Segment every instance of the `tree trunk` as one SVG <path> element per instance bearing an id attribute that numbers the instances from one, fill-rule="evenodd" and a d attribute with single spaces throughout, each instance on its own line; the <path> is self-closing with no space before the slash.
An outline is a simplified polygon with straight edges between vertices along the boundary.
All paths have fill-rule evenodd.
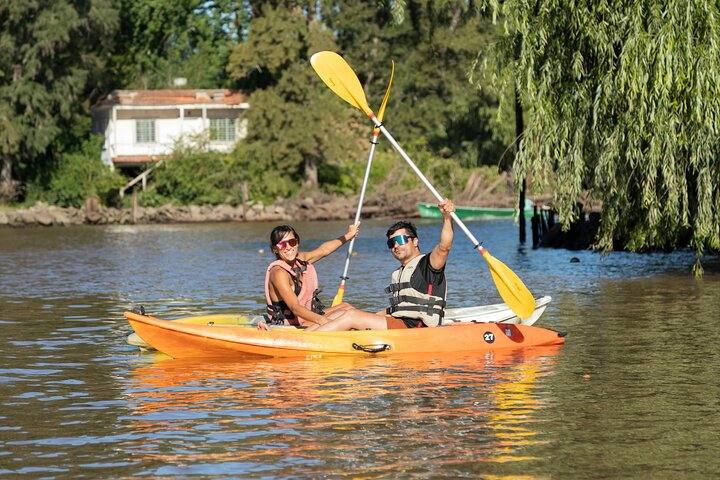
<path id="1" fill-rule="evenodd" d="M 304 172 L 304 182 L 305 186 L 312 188 L 318 188 L 318 159 L 315 157 L 308 157 L 305 159 Z"/>
<path id="2" fill-rule="evenodd" d="M 0 168 L 0 199 L 11 200 L 14 198 L 16 193 L 15 188 L 15 183 L 12 178 L 12 159 L 6 155 L 2 157 L 2 165 Z"/>
<path id="3" fill-rule="evenodd" d="M 314 0 L 312 0 L 308 2 L 307 7 L 307 16 L 309 23 L 316 23 L 317 21 L 317 2 Z"/>

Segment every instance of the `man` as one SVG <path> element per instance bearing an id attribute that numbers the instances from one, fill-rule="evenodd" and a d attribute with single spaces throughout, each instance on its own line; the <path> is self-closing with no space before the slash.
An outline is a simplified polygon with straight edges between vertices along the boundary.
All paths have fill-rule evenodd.
<path id="1" fill-rule="evenodd" d="M 398 222 L 387 230 L 387 243 L 391 253 L 400 263 L 400 267 L 393 272 L 390 285 L 385 291 L 390 294 L 390 304 L 387 309 L 376 313 L 366 312 L 352 308 L 344 312 L 337 318 L 319 327 L 316 331 L 360 329 L 369 328 L 376 330 L 425 327 L 432 327 L 440 325 L 444 316 L 447 287 L 444 271 L 448 255 L 454 239 L 453 222 L 450 214 L 455 211 L 455 204 L 447 199 L 439 204 L 443 219 L 439 243 L 433 248 L 429 255 L 422 254 L 419 247 L 419 240 L 415 226 L 409 222 Z"/>

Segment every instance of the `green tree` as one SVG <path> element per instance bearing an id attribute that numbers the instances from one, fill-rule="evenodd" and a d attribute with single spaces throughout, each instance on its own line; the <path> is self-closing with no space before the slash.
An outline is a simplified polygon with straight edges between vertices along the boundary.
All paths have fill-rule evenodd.
<path id="1" fill-rule="evenodd" d="M 89 101 L 101 91 L 104 83 L 101 73 L 117 26 L 117 13 L 111 0 L 58 0 L 52 1 L 17 2 L 9 1 L 0 3 L 0 198 L 13 199 L 20 193 L 20 182 L 40 177 L 47 180 L 59 153 L 86 135 L 89 128 L 88 111 Z"/>
<path id="2" fill-rule="evenodd" d="M 116 88 L 160 89 L 173 87 L 173 79 L 181 77 L 187 80 L 186 88 L 217 88 L 230 85 L 225 69 L 232 46 L 237 43 L 247 23 L 248 9 L 247 2 L 232 0 L 121 0 L 119 40 L 112 60 Z"/>
<path id="3" fill-rule="evenodd" d="M 472 89 L 470 78 L 478 51 L 483 51 L 495 37 L 491 19 L 480 14 L 471 2 L 463 0 L 390 0 L 376 3 L 374 9 L 363 3 L 346 0 L 327 2 L 323 17 L 337 37 L 339 50 L 357 71 L 369 97 L 371 105 L 376 108 L 386 84 L 391 59 L 396 60 L 396 74 L 386 122 L 404 143 L 416 139 L 427 139 L 425 143 L 433 153 L 453 158 L 463 165 L 497 164 L 513 138 L 512 123 L 495 122 L 498 101 L 494 93 L 487 89 Z M 373 95 L 378 98 L 373 105 Z"/>
<path id="4" fill-rule="evenodd" d="M 699 256 L 705 247 L 720 249 L 720 197 L 717 193 L 720 176 L 720 52 L 720 13 L 717 1 L 653 0 L 605 2 L 511 1 L 486 1 L 503 21 L 507 34 L 498 49 L 501 66 L 510 71 L 521 94 L 528 122 L 515 165 L 519 178 L 529 175 L 545 185 L 551 178 L 557 181 L 554 203 L 566 227 L 577 218 L 576 202 L 584 192 L 602 202 L 602 222 L 596 246 L 607 251 L 616 244 L 631 250 L 683 246 L 686 235 Z"/>
<path id="5" fill-rule="evenodd" d="M 325 88 L 309 66 L 309 58 L 314 52 L 333 48 L 333 40 L 317 19 L 315 11 L 301 2 L 282 2 L 276 7 L 268 3 L 258 10 L 249 27 L 247 38 L 233 49 L 228 68 L 231 76 L 237 80 L 240 87 L 251 94 L 252 104 L 246 115 L 248 123 L 248 137 L 243 141 L 236 158 L 250 169 L 248 162 L 252 162 L 252 168 L 268 172 L 277 172 L 293 181 L 301 179 L 307 186 L 314 187 L 318 185 L 318 168 L 321 163 L 353 160 L 360 155 L 357 126 L 359 122 L 351 120 L 352 112 L 339 103 L 332 93 Z"/>

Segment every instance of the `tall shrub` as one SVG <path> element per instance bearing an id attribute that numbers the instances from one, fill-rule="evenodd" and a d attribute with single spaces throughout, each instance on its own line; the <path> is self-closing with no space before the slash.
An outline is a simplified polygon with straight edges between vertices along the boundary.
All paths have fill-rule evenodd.
<path id="1" fill-rule="evenodd" d="M 62 155 L 57 168 L 52 174 L 46 199 L 51 203 L 66 207 L 81 207 L 89 196 L 97 196 L 103 204 L 112 205 L 117 201 L 119 190 L 126 180 L 120 174 L 111 170 L 107 165 L 103 164 L 100 158 L 101 146 L 103 142 L 103 136 L 93 136 L 83 142 L 78 149 Z"/>

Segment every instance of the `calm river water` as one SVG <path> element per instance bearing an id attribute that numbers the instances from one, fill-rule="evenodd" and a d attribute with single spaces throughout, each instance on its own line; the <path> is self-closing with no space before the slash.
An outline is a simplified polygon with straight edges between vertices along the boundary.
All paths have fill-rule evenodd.
<path id="1" fill-rule="evenodd" d="M 198 314 L 261 311 L 264 269 L 271 259 L 266 244 L 271 224 L 241 224 L 1 229 L 0 243 L 0 478 L 525 478 L 717 478 L 720 473 L 720 263 L 707 259 L 705 279 L 691 278 L 692 253 L 633 255 L 519 248 L 513 221 L 470 222 L 468 226 L 490 251 L 517 273 L 536 295 L 551 295 L 554 300 L 538 324 L 568 332 L 566 345 L 556 348 L 461 356 L 332 358 L 305 360 L 253 360 L 229 362 L 180 361 L 141 353 L 125 341 L 131 330 L 121 313 L 140 304 L 162 319 Z M 345 299 L 360 307 L 377 309 L 385 303 L 382 291 L 395 264 L 384 244 L 385 222 L 367 221 L 357 242 Z M 500 302 L 486 265 L 459 230 L 448 270 L 451 305 L 462 306 Z M 345 222 L 295 224 L 306 248 L 343 233 Z M 345 256 L 345 249 L 317 264 L 327 301 L 334 297 Z M 420 222 L 421 245 L 427 252 L 439 236 L 438 222 Z"/>

